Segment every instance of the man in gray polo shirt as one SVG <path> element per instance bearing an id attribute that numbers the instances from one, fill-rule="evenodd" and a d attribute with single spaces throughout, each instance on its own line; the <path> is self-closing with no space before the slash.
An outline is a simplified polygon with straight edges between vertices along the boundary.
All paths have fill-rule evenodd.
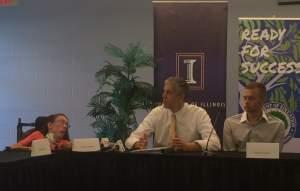
<path id="1" fill-rule="evenodd" d="M 223 147 L 224 151 L 246 151 L 246 142 L 259 142 L 280 143 L 280 148 L 282 148 L 283 139 L 284 139 L 285 128 L 284 123 L 280 120 L 268 114 L 263 111 L 263 107 L 266 95 L 266 89 L 264 85 L 260 83 L 256 82 L 252 82 L 246 86 L 243 92 L 242 97 L 243 105 L 244 112 L 240 114 L 227 118 L 224 123 L 223 138 Z"/>

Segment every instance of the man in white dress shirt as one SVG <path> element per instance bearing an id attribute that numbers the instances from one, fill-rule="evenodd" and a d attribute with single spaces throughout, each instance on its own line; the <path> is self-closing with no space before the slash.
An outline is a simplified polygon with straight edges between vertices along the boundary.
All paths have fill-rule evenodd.
<path id="1" fill-rule="evenodd" d="M 130 137 L 126 141 L 126 147 L 130 149 L 144 149 L 147 145 L 147 141 L 149 136 L 154 132 L 154 147 L 170 147 L 177 151 L 201 151 L 205 150 L 214 151 L 220 150 L 220 141 L 213 127 L 209 116 L 203 108 L 185 103 L 185 99 L 188 92 L 188 86 L 185 80 L 177 77 L 169 77 L 165 81 L 162 98 L 163 98 L 163 104 L 155 108 L 147 115 L 143 121 L 135 131 L 131 133 Z M 208 138 L 211 133 L 211 136 L 208 143 Z"/>

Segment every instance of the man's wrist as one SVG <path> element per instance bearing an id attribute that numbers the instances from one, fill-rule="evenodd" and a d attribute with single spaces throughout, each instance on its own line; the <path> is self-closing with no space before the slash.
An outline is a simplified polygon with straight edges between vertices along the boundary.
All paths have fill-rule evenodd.
<path id="1" fill-rule="evenodd" d="M 137 141 L 132 145 L 131 150 L 133 150 L 137 149 L 137 145 L 138 141 Z"/>
<path id="2" fill-rule="evenodd" d="M 190 143 L 186 143 L 186 145 L 184 149 L 184 151 L 201 151 L 202 149 L 202 147 L 196 142 L 192 142 Z"/>

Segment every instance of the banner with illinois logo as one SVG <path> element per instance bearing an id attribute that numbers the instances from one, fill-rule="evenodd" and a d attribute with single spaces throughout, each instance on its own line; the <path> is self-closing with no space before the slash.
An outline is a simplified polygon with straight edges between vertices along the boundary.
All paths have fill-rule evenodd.
<path id="1" fill-rule="evenodd" d="M 155 59 L 154 82 L 154 86 L 161 96 L 165 79 L 170 76 L 179 76 L 185 79 L 190 86 L 190 92 L 188 98 L 188 102 L 195 104 L 206 109 L 208 112 L 220 137 L 222 137 L 222 132 L 224 120 L 226 116 L 226 75 L 227 19 L 227 2 L 219 2 L 179 1 L 168 2 L 162 1 L 153 1 L 154 13 L 154 55 Z"/>
<path id="2" fill-rule="evenodd" d="M 290 18 L 285 19 L 275 18 L 239 18 L 239 35 L 240 39 L 239 54 L 240 59 L 239 76 L 239 92 L 243 90 L 245 85 L 251 81 L 255 81 L 262 82 L 267 87 L 267 98 L 265 106 L 266 111 L 283 120 L 286 127 L 284 151 L 293 152 L 300 152 L 300 141 L 294 141 L 300 137 L 300 126 L 299 122 L 300 118 L 300 92 L 299 88 L 300 76 L 300 19 Z M 298 148 L 291 144 L 299 143 Z"/>

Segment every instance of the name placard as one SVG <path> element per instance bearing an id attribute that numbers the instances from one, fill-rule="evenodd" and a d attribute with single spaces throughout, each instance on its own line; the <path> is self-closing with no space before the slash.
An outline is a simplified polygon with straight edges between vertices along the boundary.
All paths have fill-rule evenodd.
<path id="1" fill-rule="evenodd" d="M 280 151 L 279 147 L 279 143 L 257 143 L 251 142 L 253 143 L 247 143 L 246 146 L 246 158 L 257 158 L 274 159 L 279 159 L 279 151 Z"/>
<path id="2" fill-rule="evenodd" d="M 47 155 L 51 154 L 51 150 L 49 141 L 46 137 L 45 139 L 35 140 L 32 141 L 31 152 L 31 156 L 38 156 Z"/>
<path id="3" fill-rule="evenodd" d="M 109 146 L 109 138 L 101 138 L 101 142 L 100 140 L 101 144 L 103 144 L 104 148 L 110 147 Z"/>
<path id="4" fill-rule="evenodd" d="M 72 147 L 72 151 L 81 152 L 89 152 L 100 151 L 100 146 L 99 139 L 97 138 L 81 138 L 79 139 L 74 139 L 73 142 Z"/>

